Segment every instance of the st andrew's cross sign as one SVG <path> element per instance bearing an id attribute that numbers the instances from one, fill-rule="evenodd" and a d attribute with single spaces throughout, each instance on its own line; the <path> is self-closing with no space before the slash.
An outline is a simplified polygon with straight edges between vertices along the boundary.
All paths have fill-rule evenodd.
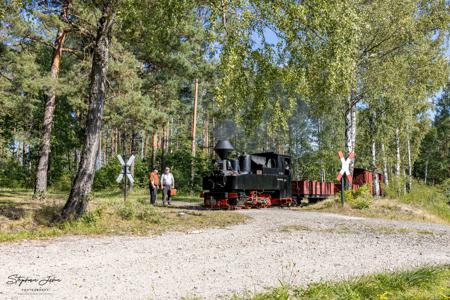
<path id="1" fill-rule="evenodd" d="M 131 184 L 134 184 L 134 179 L 132 176 L 130 169 L 131 166 L 134 161 L 135 157 L 134 155 L 131 155 L 126 164 L 125 162 L 121 155 L 118 155 L 117 157 L 122 168 L 122 170 L 118 177 L 117 176 L 116 182 L 120 183 L 124 178 L 124 199 L 126 202 L 127 194 L 127 179 L 129 180 Z"/>
<path id="2" fill-rule="evenodd" d="M 345 159 L 343 152 L 339 151 L 338 153 L 341 163 L 341 169 L 338 174 L 337 176 L 337 180 L 342 182 L 341 183 L 341 203 L 343 208 L 345 200 L 344 196 L 345 182 L 345 178 L 347 178 L 349 182 L 352 182 L 352 175 L 350 171 L 350 164 L 354 157 L 354 152 L 350 152 L 349 156 Z M 346 175 L 346 177 L 343 176 Z"/>
<path id="3" fill-rule="evenodd" d="M 350 152 L 349 156 L 345 160 L 343 152 L 339 151 L 338 154 L 342 165 L 340 170 L 337 176 L 337 180 L 340 181 L 343 175 L 346 174 L 347 178 L 349 182 L 352 182 L 352 176 L 349 169 L 350 165 L 350 163 L 354 157 L 354 152 Z"/>

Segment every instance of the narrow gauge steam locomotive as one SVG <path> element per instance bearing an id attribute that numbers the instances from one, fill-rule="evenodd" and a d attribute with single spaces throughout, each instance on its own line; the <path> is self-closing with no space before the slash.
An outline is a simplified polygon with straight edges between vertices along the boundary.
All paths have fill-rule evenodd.
<path id="1" fill-rule="evenodd" d="M 214 149 L 220 159 L 215 165 L 213 173 L 209 176 L 203 178 L 203 194 L 205 208 L 230 209 L 239 207 L 248 208 L 254 207 L 258 208 L 267 207 L 273 205 L 287 206 L 299 204 L 304 197 L 311 203 L 331 197 L 340 191 L 340 186 L 332 182 L 326 182 L 306 180 L 292 181 L 290 167 L 291 160 L 289 156 L 268 152 L 248 155 L 248 154 L 241 155 L 236 159 L 227 159 L 234 149 L 228 140 L 219 140 Z M 354 168 L 352 189 L 356 190 L 364 184 L 368 184 L 374 195 L 373 178 L 373 173 L 368 170 Z M 377 172 L 378 181 L 383 182 L 383 175 Z"/>
<path id="2" fill-rule="evenodd" d="M 293 203 L 291 185 L 291 172 L 290 167 L 291 161 L 289 156 L 277 154 L 272 152 L 259 153 L 250 155 L 246 154 L 238 156 L 236 159 L 228 159 L 230 153 L 234 150 L 232 144 L 227 140 L 219 140 L 214 149 L 220 160 L 215 163 L 215 167 L 212 174 L 203 178 L 203 188 L 204 206 L 208 208 L 222 208 L 222 209 L 242 207 L 246 208 L 255 207 L 259 208 L 266 207 L 273 205 L 280 205 L 289 206 Z"/>

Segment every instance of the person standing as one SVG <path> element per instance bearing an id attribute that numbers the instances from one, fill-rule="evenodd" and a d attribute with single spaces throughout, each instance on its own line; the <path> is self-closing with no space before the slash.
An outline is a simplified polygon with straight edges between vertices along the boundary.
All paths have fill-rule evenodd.
<path id="1" fill-rule="evenodd" d="M 159 185 L 159 181 L 158 170 L 154 167 L 149 175 L 149 179 L 150 199 L 150 204 L 152 205 L 156 205 L 157 191 Z"/>
<path id="2" fill-rule="evenodd" d="M 162 202 L 163 200 L 163 205 L 165 205 L 166 198 L 169 206 L 170 204 L 171 206 L 171 189 L 174 188 L 175 184 L 174 178 L 171 172 L 170 173 L 170 168 L 166 167 L 164 172 L 161 177 L 161 185 L 163 197 Z"/>

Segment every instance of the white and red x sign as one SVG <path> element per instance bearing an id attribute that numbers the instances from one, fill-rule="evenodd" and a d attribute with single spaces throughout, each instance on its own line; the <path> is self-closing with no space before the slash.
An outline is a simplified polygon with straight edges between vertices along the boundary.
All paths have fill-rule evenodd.
<path id="1" fill-rule="evenodd" d="M 349 169 L 350 164 L 351 160 L 354 158 L 354 152 L 350 152 L 349 157 L 348 155 L 347 159 L 344 158 L 344 154 L 340 151 L 339 150 L 338 154 L 340 158 L 342 165 L 342 167 L 337 176 L 337 180 L 340 181 L 343 175 L 346 174 L 347 178 L 349 182 L 352 182 L 352 176 Z"/>

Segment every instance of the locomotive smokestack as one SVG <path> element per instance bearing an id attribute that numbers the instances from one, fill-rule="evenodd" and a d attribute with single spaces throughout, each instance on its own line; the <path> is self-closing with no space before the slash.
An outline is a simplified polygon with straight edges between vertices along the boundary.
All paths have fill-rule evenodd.
<path id="1" fill-rule="evenodd" d="M 219 156 L 221 160 L 224 160 L 228 158 L 228 156 L 234 149 L 231 143 L 227 140 L 219 140 L 214 148 L 215 153 Z"/>

